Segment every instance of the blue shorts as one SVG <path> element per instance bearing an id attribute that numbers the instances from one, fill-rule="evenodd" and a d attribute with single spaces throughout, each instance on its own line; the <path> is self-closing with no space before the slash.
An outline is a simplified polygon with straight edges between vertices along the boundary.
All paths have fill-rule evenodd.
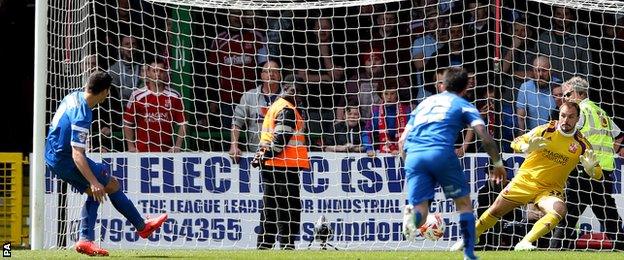
<path id="1" fill-rule="evenodd" d="M 68 170 L 64 170 L 57 167 L 57 168 L 47 165 L 51 172 L 58 178 L 68 183 L 78 191 L 83 194 L 89 187 L 90 189 L 90 184 L 78 169 L 75 165 L 74 167 Z M 92 172 L 100 184 L 106 186 L 110 181 L 110 176 L 108 167 L 106 165 L 99 163 L 95 163 L 92 159 L 86 158 L 89 166 Z"/>
<path id="2" fill-rule="evenodd" d="M 459 198 L 470 194 L 470 188 L 463 171 L 463 169 L 454 151 L 434 150 L 428 150 L 426 151 L 412 152 L 407 155 L 405 163 L 406 179 L 409 204 L 414 205 L 434 199 L 435 188 L 438 183 L 441 186 L 446 198 Z"/>

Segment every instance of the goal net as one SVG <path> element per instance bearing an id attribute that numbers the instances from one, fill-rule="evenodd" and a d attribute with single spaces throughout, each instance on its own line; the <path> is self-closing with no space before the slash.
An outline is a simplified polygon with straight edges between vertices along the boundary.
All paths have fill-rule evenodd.
<path id="1" fill-rule="evenodd" d="M 501 146 L 510 179 L 525 157 L 511 150 L 510 141 L 534 127 L 558 118 L 558 107 L 562 101 L 561 82 L 578 75 L 590 81 L 589 95 L 621 128 L 624 124 L 622 114 L 623 86 L 624 34 L 621 24 L 622 3 L 615 1 L 429 1 L 343 0 L 321 1 L 271 0 L 247 1 L 197 0 L 94 0 L 86 1 L 49 1 L 47 24 L 47 115 L 49 123 L 64 95 L 82 89 L 90 72 L 104 69 L 114 78 L 110 97 L 93 111 L 94 120 L 89 141 L 89 158 L 107 164 L 124 191 L 145 217 L 167 212 L 170 218 L 149 240 L 139 239 L 135 229 L 108 203 L 100 207 L 95 238 L 104 248 L 183 248 L 256 249 L 258 236 L 270 232 L 260 226 L 264 186 L 259 170 L 249 165 L 258 146 L 263 117 L 286 83 L 304 84 L 306 92 L 298 106 L 305 121 L 305 140 L 310 152 L 311 169 L 300 173 L 300 220 L 295 243 L 296 248 L 320 247 L 315 222 L 324 216 L 332 232 L 327 242 L 341 249 L 372 250 L 445 250 L 461 237 L 455 205 L 437 188 L 430 207 L 431 213 L 440 213 L 446 223 L 445 235 L 438 241 L 408 241 L 401 235 L 402 209 L 406 202 L 405 177 L 396 142 L 408 118 L 407 114 L 425 98 L 440 92 L 440 74 L 447 68 L 459 65 L 468 71 L 472 81 L 465 97 L 479 109 L 489 131 Z M 617 240 L 624 241 L 621 216 L 623 212 L 621 157 L 616 159 L 612 171 L 603 181 L 591 183 L 584 174 L 572 174 L 566 192 L 570 221 L 545 236 L 555 242 L 538 240 L 539 247 L 564 248 L 597 247 L 583 239 L 593 232 L 607 234 L 598 245 L 610 249 Z M 44 231 L 44 248 L 71 247 L 79 238 L 80 213 L 85 197 L 47 173 L 45 178 Z M 465 129 L 458 137 L 456 146 L 478 215 L 491 204 L 502 188 L 487 182 L 489 160 L 474 133 Z M 543 211 L 531 205 L 514 210 L 480 239 L 480 248 L 509 249 L 527 233 Z"/>

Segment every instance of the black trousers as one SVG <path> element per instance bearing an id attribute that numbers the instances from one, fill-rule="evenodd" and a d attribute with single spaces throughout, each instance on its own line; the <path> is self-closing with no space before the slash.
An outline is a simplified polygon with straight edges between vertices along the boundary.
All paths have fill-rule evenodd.
<path id="1" fill-rule="evenodd" d="M 589 207 L 597 218 L 607 234 L 615 244 L 615 249 L 624 250 L 624 232 L 622 219 L 618 213 L 615 201 L 611 195 L 613 191 L 613 171 L 603 171 L 604 180 L 598 181 L 592 179 L 585 174 L 579 174 L 578 170 L 573 170 L 568 180 L 566 190 L 565 188 L 566 198 L 567 214 L 564 219 L 560 222 L 554 233 L 550 246 L 552 248 L 569 248 L 574 249 L 576 245 L 575 227 L 581 214 Z"/>
<path id="2" fill-rule="evenodd" d="M 257 243 L 258 249 L 268 249 L 272 248 L 276 241 L 276 237 L 279 237 L 280 247 L 283 249 L 295 249 L 294 243 L 300 232 L 301 212 L 300 187 L 299 169 L 293 169 L 262 166 L 261 170 L 262 180 L 262 186 L 264 191 L 263 198 L 263 207 L 260 220 L 261 231 L 258 236 Z"/>

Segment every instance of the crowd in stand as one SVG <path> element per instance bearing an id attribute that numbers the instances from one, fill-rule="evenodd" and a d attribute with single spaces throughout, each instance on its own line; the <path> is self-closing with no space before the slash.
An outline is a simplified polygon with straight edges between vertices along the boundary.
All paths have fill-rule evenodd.
<path id="1" fill-rule="evenodd" d="M 466 97 L 480 109 L 494 136 L 501 140 L 503 151 L 510 151 L 508 143 L 526 130 L 552 119 L 558 108 L 556 93 L 559 84 L 573 76 L 581 76 L 598 85 L 591 94 L 599 96 L 607 111 L 613 112 L 616 106 L 612 101 L 622 94 L 615 90 L 622 67 L 615 64 L 620 53 L 611 51 L 623 44 L 624 30 L 617 27 L 618 18 L 601 13 L 600 34 L 591 34 L 594 25 L 576 18 L 580 11 L 561 7 L 541 5 L 534 6 L 518 5 L 502 9 L 500 36 L 497 40 L 494 5 L 482 0 L 450 1 L 415 0 L 386 4 L 319 10 L 252 11 L 226 10 L 209 10 L 193 14 L 192 70 L 193 80 L 187 91 L 168 88 L 167 92 L 189 102 L 182 102 L 188 121 L 185 131 L 186 144 L 176 149 L 227 151 L 235 155 L 243 151 L 253 151 L 264 112 L 280 92 L 280 80 L 290 73 L 309 86 L 306 101 L 300 105 L 307 120 L 308 144 L 315 151 L 361 151 L 373 155 L 377 153 L 396 153 L 396 142 L 410 110 L 426 97 L 440 92 L 436 79 L 449 66 L 463 66 L 471 73 L 473 86 Z M 99 67 L 108 71 L 114 79 L 113 97 L 99 112 L 100 123 L 93 147 L 102 151 L 125 151 L 136 146 L 120 133 L 129 133 L 124 115 L 135 91 L 148 88 L 146 71 L 154 60 L 162 61 L 164 71 L 171 71 L 171 41 L 173 33 L 171 11 L 163 7 L 136 0 L 112 1 L 100 0 L 95 11 L 108 14 L 97 18 L 98 53 L 85 58 L 85 68 Z M 164 147 L 174 147 L 174 127 L 148 129 L 136 142 L 165 142 Z M 457 154 L 480 151 L 471 132 L 465 131 L 457 140 Z M 358 126 L 338 125 L 347 122 L 349 107 L 357 108 L 359 113 L 351 111 L 350 117 L 359 116 Z M 170 114 L 162 113 L 154 125 L 178 123 Z M 357 130 L 358 140 L 339 138 L 344 132 Z M 159 144 L 145 151 L 168 151 Z M 526 9 L 540 7 L 541 16 Z M 589 48 L 596 40 L 601 48 Z M 167 108 L 170 113 L 177 108 Z"/>

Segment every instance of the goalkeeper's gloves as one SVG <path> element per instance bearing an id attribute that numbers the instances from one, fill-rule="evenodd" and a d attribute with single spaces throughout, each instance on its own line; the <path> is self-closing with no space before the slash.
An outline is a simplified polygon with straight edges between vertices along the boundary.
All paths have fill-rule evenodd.
<path id="1" fill-rule="evenodd" d="M 542 137 L 533 137 L 526 143 L 521 145 L 521 149 L 523 153 L 529 154 L 535 151 L 540 150 L 546 147 L 547 145 L 546 141 L 547 140 Z"/>
<path id="2" fill-rule="evenodd" d="M 584 154 L 580 156 L 580 161 L 584 169 L 584 170 L 590 177 L 595 178 L 596 173 L 595 172 L 595 168 L 597 167 L 599 163 L 596 155 L 594 151 L 590 149 L 586 150 Z"/>

